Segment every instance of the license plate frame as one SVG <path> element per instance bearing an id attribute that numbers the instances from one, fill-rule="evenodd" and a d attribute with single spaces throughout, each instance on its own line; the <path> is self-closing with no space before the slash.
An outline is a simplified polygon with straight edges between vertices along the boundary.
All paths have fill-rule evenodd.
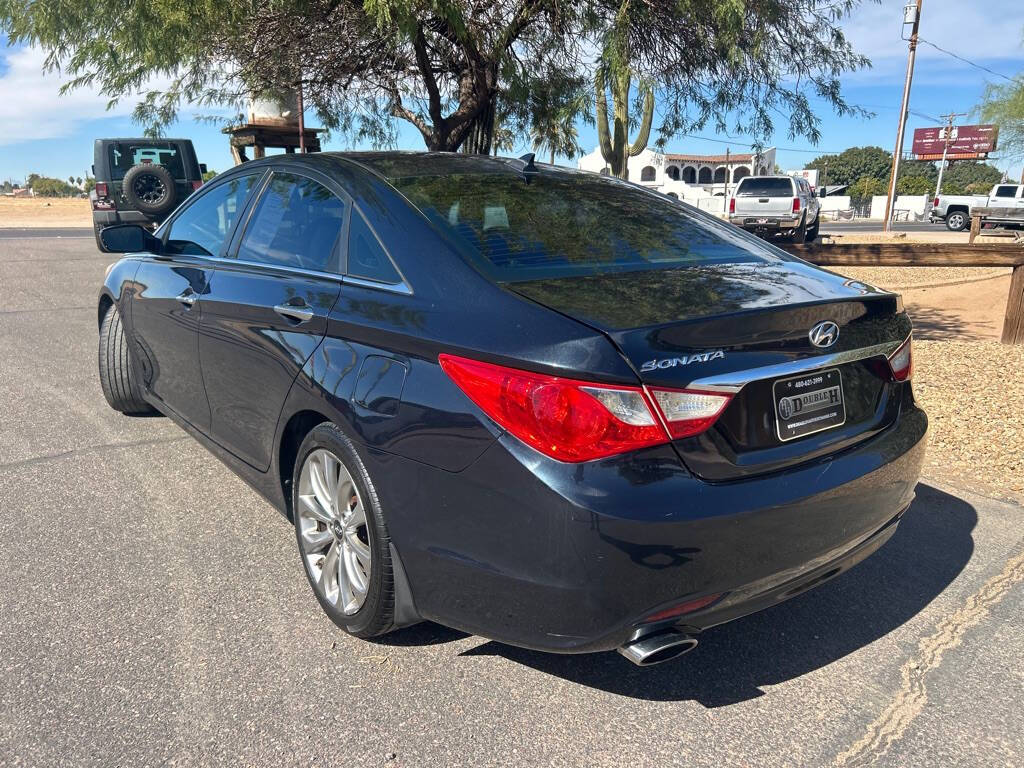
<path id="1" fill-rule="evenodd" d="M 777 437 L 783 443 L 842 426 L 846 423 L 847 416 L 841 369 L 835 368 L 776 380 L 772 386 L 774 411 Z"/>

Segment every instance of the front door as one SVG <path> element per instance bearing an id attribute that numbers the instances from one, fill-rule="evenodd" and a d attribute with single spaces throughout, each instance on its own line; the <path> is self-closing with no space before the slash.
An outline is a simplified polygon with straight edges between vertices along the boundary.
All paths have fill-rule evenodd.
<path id="1" fill-rule="evenodd" d="M 202 431 L 208 431 L 210 424 L 210 411 L 203 383 L 199 356 L 198 331 L 204 296 L 208 293 L 213 273 L 213 257 L 221 257 L 225 252 L 237 219 L 260 173 L 234 177 L 212 185 L 199 194 L 177 213 L 167 229 L 161 253 L 143 261 L 136 275 L 138 288 L 131 307 L 131 333 L 134 360 L 145 389 L 163 405 Z"/>
<path id="2" fill-rule="evenodd" d="M 319 181 L 289 173 L 274 173 L 257 203 L 240 241 L 235 261 L 219 264 L 204 299 L 199 341 L 205 387 L 211 410 L 211 435 L 215 441 L 262 472 L 269 467 L 278 419 L 292 383 L 326 333 L 327 317 L 340 293 L 340 237 L 348 205 Z"/>

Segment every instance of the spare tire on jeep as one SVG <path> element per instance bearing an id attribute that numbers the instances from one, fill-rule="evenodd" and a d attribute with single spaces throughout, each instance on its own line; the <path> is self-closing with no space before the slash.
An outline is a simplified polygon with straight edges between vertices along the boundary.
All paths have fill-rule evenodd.
<path id="1" fill-rule="evenodd" d="M 173 176 L 164 166 L 152 164 L 138 164 L 130 168 L 123 177 L 122 192 L 129 205 L 148 215 L 159 216 L 170 212 L 176 204 L 175 183 Z"/>

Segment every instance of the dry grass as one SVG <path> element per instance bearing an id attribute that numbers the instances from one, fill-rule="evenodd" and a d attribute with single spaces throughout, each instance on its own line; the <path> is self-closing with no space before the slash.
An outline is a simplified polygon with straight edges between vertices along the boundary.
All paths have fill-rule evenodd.
<path id="1" fill-rule="evenodd" d="M 0 197 L 0 227 L 92 227 L 91 209 L 88 199 L 74 198 L 18 198 Z"/>

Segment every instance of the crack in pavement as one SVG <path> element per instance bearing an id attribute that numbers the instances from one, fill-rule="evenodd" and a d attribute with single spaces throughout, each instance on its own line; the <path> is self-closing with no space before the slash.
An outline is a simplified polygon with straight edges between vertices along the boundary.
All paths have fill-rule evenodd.
<path id="1" fill-rule="evenodd" d="M 165 438 L 159 438 L 121 443 L 110 443 L 90 446 L 54 454 L 50 454 L 32 457 L 3 464 L 0 464 L 0 472 L 55 460 L 63 459 L 100 451 L 167 444 L 189 440 L 189 436 L 185 435 L 179 437 Z"/>
<path id="2" fill-rule="evenodd" d="M 1024 580 L 1024 551 L 1007 561 L 1002 572 L 989 580 L 957 610 L 939 623 L 935 632 L 920 642 L 918 655 L 908 660 L 901 669 L 902 686 L 891 703 L 867 729 L 864 735 L 848 749 L 837 756 L 833 764 L 837 768 L 841 766 L 878 764 L 892 745 L 903 735 L 916 717 L 923 711 L 928 699 L 925 677 L 927 673 L 940 667 L 945 654 L 962 643 L 967 631 L 981 623 L 989 614 L 991 609 L 1005 597 L 1014 585 Z"/>

